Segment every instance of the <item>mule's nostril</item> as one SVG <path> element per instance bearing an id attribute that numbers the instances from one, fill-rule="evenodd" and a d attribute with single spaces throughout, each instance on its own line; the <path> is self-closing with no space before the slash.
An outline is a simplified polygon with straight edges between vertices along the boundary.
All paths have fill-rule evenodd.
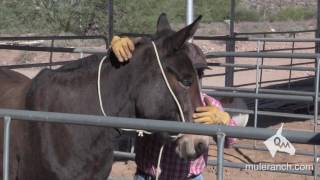
<path id="1" fill-rule="evenodd" d="M 197 154 L 201 154 L 207 150 L 207 145 L 206 147 L 205 143 L 199 142 L 196 147 L 196 150 Z"/>

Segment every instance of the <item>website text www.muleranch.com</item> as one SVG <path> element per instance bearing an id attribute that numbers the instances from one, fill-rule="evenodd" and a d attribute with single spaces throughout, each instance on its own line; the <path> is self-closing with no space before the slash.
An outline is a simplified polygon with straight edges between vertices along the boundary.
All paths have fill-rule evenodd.
<path id="1" fill-rule="evenodd" d="M 313 169 L 313 164 L 291 164 L 287 163 L 277 164 L 261 163 L 258 163 L 254 164 L 246 164 L 245 166 L 245 170 L 263 171 L 312 171 Z"/>

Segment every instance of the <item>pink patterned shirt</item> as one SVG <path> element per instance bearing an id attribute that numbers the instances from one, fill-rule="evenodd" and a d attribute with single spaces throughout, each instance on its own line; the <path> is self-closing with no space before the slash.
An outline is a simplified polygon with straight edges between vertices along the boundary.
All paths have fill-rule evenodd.
<path id="1" fill-rule="evenodd" d="M 194 175 L 198 175 L 202 173 L 207 164 L 208 152 L 205 153 L 196 159 L 191 161 L 182 159 L 176 154 L 175 149 L 176 146 L 175 142 L 171 142 L 165 144 L 163 151 L 161 162 L 161 173 L 159 179 L 164 180 L 184 180 Z M 141 171 L 148 175 L 155 177 L 156 173 L 159 151 L 160 153 L 161 143 L 157 141 L 156 137 L 150 135 L 141 137 L 137 137 L 135 147 L 137 168 Z M 204 97 L 207 97 L 213 106 L 215 106 L 222 111 L 224 111 L 219 101 L 205 94 L 202 94 L 202 101 L 204 105 Z M 227 138 L 226 140 L 227 146 L 234 143 L 235 139 L 233 138 Z M 231 118 L 229 125 L 232 126 L 236 126 L 235 122 Z"/>

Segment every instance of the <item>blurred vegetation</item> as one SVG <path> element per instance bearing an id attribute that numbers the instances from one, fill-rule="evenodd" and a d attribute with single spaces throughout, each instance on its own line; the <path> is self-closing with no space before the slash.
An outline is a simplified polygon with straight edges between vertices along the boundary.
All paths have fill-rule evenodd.
<path id="1" fill-rule="evenodd" d="M 156 22 L 158 17 L 162 11 L 166 13 L 171 23 L 181 24 L 185 22 L 185 13 L 186 9 L 185 4 L 185 0 L 173 0 L 175 1 L 168 0 L 164 1 L 154 0 L 121 0 L 119 1 L 115 1 L 115 10 L 114 14 L 115 26 L 116 31 L 125 32 L 154 32 L 155 30 Z M 228 17 L 229 1 L 223 0 L 198 0 L 194 2 L 195 9 L 194 10 L 196 18 L 199 14 L 203 16 L 202 22 L 208 23 L 215 21 L 222 21 Z"/>
<path id="2" fill-rule="evenodd" d="M 107 15 L 108 7 L 108 0 L 0 0 L 0 33 L 5 34 L 24 34 L 28 33 L 45 34 L 59 34 L 63 33 L 82 34 L 107 34 L 108 19 Z M 176 24 L 183 24 L 185 21 L 185 0 L 114 0 L 114 26 L 115 32 L 139 32 L 143 33 L 154 32 L 157 19 L 161 12 L 167 13 L 170 21 Z M 314 18 L 315 14 L 315 9 L 302 7 L 287 7 L 274 14 L 270 13 L 260 12 L 241 5 L 241 0 L 238 0 L 236 10 L 236 21 L 258 21 L 262 20 L 269 21 L 302 20 Z M 223 21 L 229 18 L 229 0 L 194 0 L 195 10 L 195 16 L 199 15 L 203 15 L 202 23 L 208 23 L 218 21 Z"/>
<path id="3" fill-rule="evenodd" d="M 259 12 L 254 10 L 249 10 L 245 8 L 241 7 L 235 10 L 235 20 L 238 21 L 257 21 L 261 20 Z"/>
<path id="4" fill-rule="evenodd" d="M 316 8 L 304 7 L 289 6 L 279 11 L 279 12 L 274 15 L 270 17 L 270 20 L 275 21 L 283 21 L 292 20 L 294 21 L 311 19 L 316 17 Z"/>
<path id="5" fill-rule="evenodd" d="M 77 34 L 84 34 L 89 28 L 95 24 L 106 24 L 107 19 L 106 12 L 106 4 L 105 0 L 0 0 L 0 33 L 11 33 L 9 34 L 30 33 L 55 34 L 63 32 L 71 32 Z"/>

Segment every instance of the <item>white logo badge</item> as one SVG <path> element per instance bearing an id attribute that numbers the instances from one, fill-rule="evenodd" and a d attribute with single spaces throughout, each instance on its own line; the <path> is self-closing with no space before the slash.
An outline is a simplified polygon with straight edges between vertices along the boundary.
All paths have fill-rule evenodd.
<path id="1" fill-rule="evenodd" d="M 274 157 L 277 151 L 284 152 L 289 153 L 287 154 L 294 155 L 295 153 L 295 149 L 293 145 L 283 136 L 282 137 L 282 133 L 283 123 L 282 123 L 280 128 L 277 130 L 276 134 L 269 138 L 265 141 L 264 142 L 264 143 L 271 154 L 272 157 Z"/>

